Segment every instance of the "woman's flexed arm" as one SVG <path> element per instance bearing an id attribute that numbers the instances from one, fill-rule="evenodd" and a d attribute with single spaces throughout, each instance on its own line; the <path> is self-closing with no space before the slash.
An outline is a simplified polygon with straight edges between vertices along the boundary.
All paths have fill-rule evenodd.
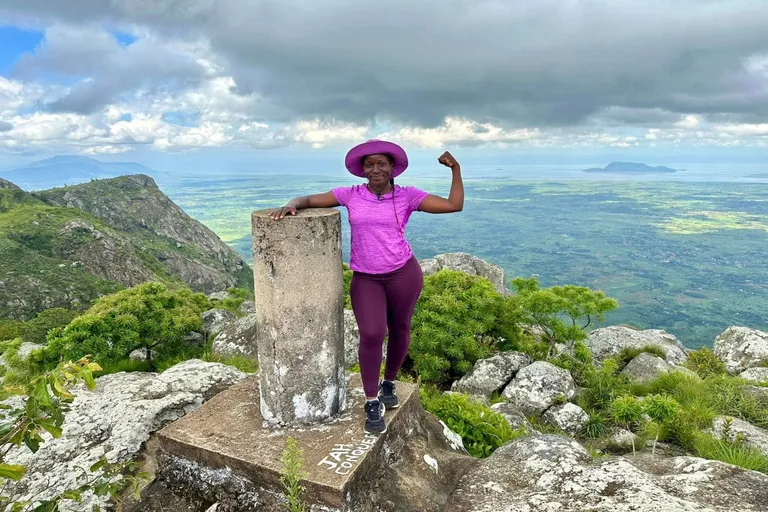
<path id="1" fill-rule="evenodd" d="M 423 199 L 419 206 L 419 211 L 430 213 L 449 213 L 458 212 L 463 209 L 464 195 L 463 181 L 462 181 L 460 165 L 452 155 L 447 151 L 439 157 L 438 161 L 443 165 L 450 168 L 452 173 L 452 182 L 448 199 L 435 195 L 429 195 Z"/>

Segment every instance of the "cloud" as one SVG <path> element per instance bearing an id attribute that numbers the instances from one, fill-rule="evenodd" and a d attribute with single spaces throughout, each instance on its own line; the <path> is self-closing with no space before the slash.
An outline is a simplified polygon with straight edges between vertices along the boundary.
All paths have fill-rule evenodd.
<path id="1" fill-rule="evenodd" d="M 79 79 L 70 89 L 47 105 L 51 112 L 69 112 L 88 114 L 96 112 L 120 98 L 121 94 L 140 91 L 144 94 L 163 89 L 178 91 L 198 85 L 207 74 L 205 63 L 200 61 L 197 54 L 205 51 L 198 46 L 157 40 L 151 37 L 144 37 L 124 48 L 113 35 L 97 27 L 62 25 L 58 24 L 48 28 L 43 41 L 33 53 L 24 55 L 16 65 L 13 72 L 17 78 L 28 80 L 51 75 Z"/>
<path id="2" fill-rule="evenodd" d="M 10 123 L 0 120 L 0 132 L 5 132 L 10 131 L 13 127 L 14 126 Z"/>
<path id="3" fill-rule="evenodd" d="M 9 0 L 4 3 L 17 16 L 140 25 L 157 34 L 203 39 L 220 61 L 223 71 L 234 78 L 238 92 L 259 94 L 283 114 L 279 121 L 319 118 L 364 123 L 380 117 L 421 127 L 438 127 L 446 117 L 461 117 L 516 126 L 567 126 L 579 124 L 607 108 L 658 109 L 679 114 L 752 113 L 768 118 L 768 97 L 764 59 L 768 52 L 764 3 L 751 0 L 683 0 L 672 5 L 662 0 L 644 2 L 587 0 L 569 2 L 541 0 L 521 8 L 517 2 L 450 0 L 391 0 L 383 10 L 377 3 L 336 0 L 314 3 L 298 0 L 268 0 L 246 3 L 233 0 L 161 1 L 130 0 L 70 2 L 51 0 Z"/>

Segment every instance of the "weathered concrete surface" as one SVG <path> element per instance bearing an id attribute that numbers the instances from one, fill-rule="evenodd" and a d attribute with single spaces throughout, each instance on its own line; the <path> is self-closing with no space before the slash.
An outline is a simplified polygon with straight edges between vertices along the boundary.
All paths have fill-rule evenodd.
<path id="1" fill-rule="evenodd" d="M 278 426 L 318 423 L 337 415 L 346 408 L 346 383 L 344 366 L 343 291 L 340 214 L 336 209 L 306 209 L 276 222 L 268 216 L 274 209 L 255 211 L 252 215 L 255 299 L 255 308 L 257 317 L 258 357 L 260 366 L 261 414 L 267 424 Z"/>
<path id="2" fill-rule="evenodd" d="M 372 489 L 367 485 L 379 474 L 403 456 L 401 452 L 415 449 L 413 444 L 405 441 L 425 423 L 416 384 L 398 383 L 397 390 L 402 406 L 385 414 L 389 431 L 379 436 L 364 434 L 363 397 L 359 375 L 355 374 L 349 382 L 350 393 L 358 404 L 343 415 L 322 424 L 282 429 L 262 428 L 259 403 L 258 379 L 249 377 L 208 401 L 202 408 L 167 427 L 157 434 L 167 463 L 160 472 L 168 476 L 169 480 L 182 479 L 186 488 L 207 489 L 206 499 L 213 501 L 222 498 L 222 491 L 208 481 L 190 483 L 189 479 L 210 475 L 209 480 L 221 479 L 236 488 L 237 499 L 229 498 L 228 510 L 238 510 L 236 503 L 242 504 L 242 510 L 264 510 L 282 491 L 279 481 L 282 455 L 288 436 L 295 438 L 303 453 L 306 491 L 305 496 L 310 503 L 334 510 L 368 510 L 361 505 L 355 505 L 356 500 L 370 501 Z M 456 449 L 457 466 L 447 465 L 443 454 L 440 468 L 433 470 L 428 461 L 440 459 L 440 454 L 433 452 L 428 458 L 421 454 L 424 471 L 437 471 L 444 478 L 467 466 L 461 461 L 475 462 Z M 461 474 L 456 473 L 450 482 L 426 485 L 446 496 Z"/>

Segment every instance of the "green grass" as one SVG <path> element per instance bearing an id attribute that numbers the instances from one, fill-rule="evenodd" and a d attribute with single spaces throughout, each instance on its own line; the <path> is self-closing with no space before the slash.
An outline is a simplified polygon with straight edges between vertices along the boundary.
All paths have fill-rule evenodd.
<path id="1" fill-rule="evenodd" d="M 722 439 L 717 439 L 710 435 L 701 433 L 703 434 L 697 436 L 694 442 L 694 452 L 700 457 L 712 460 L 716 460 L 731 464 L 747 469 L 757 471 L 768 474 L 768 457 L 760 451 L 756 449 L 737 442 L 733 442 Z"/>

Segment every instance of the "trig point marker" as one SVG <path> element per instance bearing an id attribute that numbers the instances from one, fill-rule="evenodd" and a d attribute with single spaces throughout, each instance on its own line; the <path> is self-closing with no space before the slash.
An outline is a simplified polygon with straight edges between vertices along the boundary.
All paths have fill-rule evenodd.
<path id="1" fill-rule="evenodd" d="M 344 369 L 343 290 L 340 213 L 334 209 L 306 209 L 276 221 L 268 217 L 274 209 L 254 211 L 252 216 L 253 267 L 257 324 L 257 348 L 259 367 L 261 416 L 269 426 L 282 426 L 318 423 L 336 416 L 346 408 L 347 386 Z"/>

